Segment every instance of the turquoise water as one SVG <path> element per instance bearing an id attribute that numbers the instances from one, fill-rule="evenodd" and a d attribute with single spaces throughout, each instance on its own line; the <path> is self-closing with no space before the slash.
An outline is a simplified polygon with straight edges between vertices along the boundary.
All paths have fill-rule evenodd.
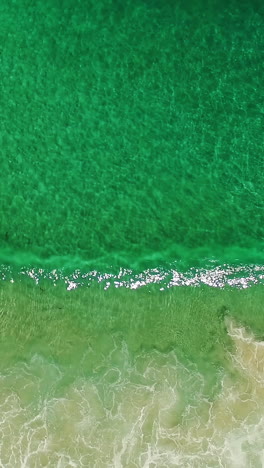
<path id="1" fill-rule="evenodd" d="M 261 2 L 179 1 L 48 1 L 2 0 L 0 7 L 1 28 L 0 35 L 0 129 L 1 147 L 0 170 L 0 279 L 0 383 L 1 431 L 0 460 L 4 467 L 176 467 L 262 467 L 264 463 L 262 442 L 264 433 L 263 354 L 264 207 L 263 102 L 262 80 L 264 8 Z"/>

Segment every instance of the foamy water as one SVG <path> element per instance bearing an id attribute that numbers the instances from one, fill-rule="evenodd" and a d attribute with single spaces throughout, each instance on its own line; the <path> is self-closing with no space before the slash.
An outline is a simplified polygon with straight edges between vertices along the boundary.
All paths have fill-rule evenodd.
<path id="1" fill-rule="evenodd" d="M 115 1 L 1 0 L 1 110 L 0 205 L 0 395 L 0 468 L 76 467 L 159 468 L 263 467 L 263 343 L 256 340 L 263 337 L 264 270 L 263 175 L 263 106 L 261 102 L 263 49 L 264 3 L 257 1 L 191 1 L 135 0 Z M 247 325 L 255 337 L 241 326 Z"/>
<path id="2" fill-rule="evenodd" d="M 264 466 L 264 342 L 256 341 L 252 335 L 230 320 L 227 325 L 233 345 L 232 352 L 226 351 L 228 358 L 228 369 L 221 371 L 221 387 L 211 399 L 204 397 L 205 377 L 200 374 L 194 366 L 184 367 L 178 360 L 175 352 L 164 354 L 156 351 L 144 352 L 132 358 L 124 342 L 122 350 L 113 343 L 112 351 L 102 358 L 101 365 L 88 376 L 80 376 L 67 380 L 65 374 L 70 370 L 46 361 L 40 354 L 35 354 L 29 362 L 18 362 L 2 374 L 0 379 L 1 431 L 0 458 L 2 467 L 116 467 L 142 467 L 146 468 L 177 467 L 221 467 L 256 468 Z"/>

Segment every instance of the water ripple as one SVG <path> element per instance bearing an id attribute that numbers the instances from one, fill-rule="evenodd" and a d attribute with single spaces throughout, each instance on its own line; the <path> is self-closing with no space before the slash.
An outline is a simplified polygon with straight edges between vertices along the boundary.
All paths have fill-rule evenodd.
<path id="1" fill-rule="evenodd" d="M 104 272 L 95 270 L 87 271 L 83 271 L 76 269 L 69 273 L 63 269 L 55 269 L 51 270 L 42 268 L 34 268 L 24 267 L 17 271 L 6 265 L 1 265 L 1 274 L 2 280 L 13 282 L 20 281 L 26 277 L 31 279 L 37 284 L 44 280 L 50 280 L 55 286 L 63 281 L 68 291 L 81 287 L 87 287 L 93 284 L 98 284 L 102 285 L 104 289 L 124 287 L 128 289 L 137 289 L 144 286 L 159 285 L 161 291 L 176 286 L 196 286 L 207 285 L 212 287 L 221 288 L 227 286 L 244 289 L 254 285 L 264 283 L 264 265 L 246 265 L 234 266 L 226 264 L 219 266 L 213 266 L 206 268 L 191 268 L 183 272 L 177 269 L 177 265 L 172 264 L 168 269 L 159 268 L 149 269 L 138 272 L 131 269 L 120 268 L 119 272 Z"/>

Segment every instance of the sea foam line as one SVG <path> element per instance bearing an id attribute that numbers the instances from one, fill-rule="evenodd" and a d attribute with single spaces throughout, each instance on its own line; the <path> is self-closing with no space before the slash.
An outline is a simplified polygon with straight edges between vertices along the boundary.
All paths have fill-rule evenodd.
<path id="1" fill-rule="evenodd" d="M 87 272 L 76 269 L 69 273 L 61 269 L 56 269 L 50 270 L 42 268 L 30 268 L 26 267 L 22 268 L 18 271 L 14 272 L 11 266 L 1 265 L 1 280 L 13 282 L 21 281 L 23 277 L 28 277 L 38 284 L 43 280 L 50 280 L 55 287 L 60 282 L 64 282 L 68 291 L 83 287 L 91 286 L 93 284 L 101 284 L 105 290 L 111 287 L 117 288 L 124 287 L 128 289 L 137 289 L 141 287 L 154 284 L 159 285 L 161 291 L 176 286 L 196 286 L 207 285 L 212 287 L 221 288 L 229 286 L 241 289 L 245 289 L 254 285 L 264 283 L 264 266 L 260 265 L 243 265 L 235 266 L 224 264 L 225 265 L 205 268 L 191 268 L 183 272 L 178 269 L 176 265 L 172 265 L 169 269 L 157 268 L 143 270 L 142 272 L 137 272 L 131 269 L 120 268 L 119 273 L 104 272 L 93 270 Z"/>

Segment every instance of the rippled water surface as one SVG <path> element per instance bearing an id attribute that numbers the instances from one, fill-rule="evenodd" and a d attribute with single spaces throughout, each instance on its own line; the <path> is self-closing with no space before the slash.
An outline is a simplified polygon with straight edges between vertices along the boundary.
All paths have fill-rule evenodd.
<path id="1" fill-rule="evenodd" d="M 214 468 L 262 468 L 264 464 L 264 310 L 264 274 L 263 93 L 264 7 L 260 1 L 136 1 L 20 0 L 2 0 L 0 7 L 0 152 L 0 462 L 5 468 L 74 467 Z"/>

